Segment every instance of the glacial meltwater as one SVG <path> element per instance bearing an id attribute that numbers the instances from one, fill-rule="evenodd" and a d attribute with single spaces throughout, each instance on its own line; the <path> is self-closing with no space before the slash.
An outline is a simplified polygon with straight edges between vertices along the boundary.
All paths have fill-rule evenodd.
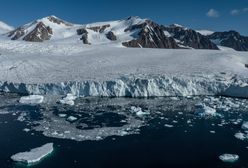
<path id="1" fill-rule="evenodd" d="M 21 95 L 0 93 L 0 168 L 7 168 L 31 167 L 40 168 L 151 168 L 179 168 L 183 167 L 198 168 L 214 168 L 233 167 L 244 168 L 248 167 L 248 122 L 248 100 L 242 99 L 223 97 L 212 97 L 208 96 L 200 97 L 175 97 L 142 99 L 134 98 L 78 98 L 72 103 L 61 103 L 61 97 L 44 96 L 44 101 L 40 104 L 26 104 L 20 102 Z M 10 158 L 14 155 L 22 159 L 20 152 L 27 152 L 25 151 L 37 152 L 36 149 L 40 149 L 45 144 L 53 144 L 53 151 L 44 152 L 49 154 L 39 159 L 38 162 L 30 164 L 23 162 L 16 162 Z M 35 157 L 29 154 L 24 157 L 30 156 Z"/>

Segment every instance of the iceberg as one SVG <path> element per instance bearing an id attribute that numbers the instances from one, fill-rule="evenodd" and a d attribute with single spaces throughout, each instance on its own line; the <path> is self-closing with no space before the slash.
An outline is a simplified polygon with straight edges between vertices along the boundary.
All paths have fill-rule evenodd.
<path id="1" fill-rule="evenodd" d="M 27 152 L 24 152 L 18 153 L 12 156 L 11 157 L 12 160 L 18 162 L 22 162 L 28 164 L 33 164 L 40 161 L 42 159 L 48 155 L 53 152 L 53 143 L 48 143 L 40 147 L 36 148 L 33 149 Z"/>
<path id="2" fill-rule="evenodd" d="M 44 98 L 44 96 L 38 95 L 32 95 L 28 96 L 24 96 L 20 98 L 19 102 L 22 104 L 41 104 L 43 102 Z"/>
<path id="3" fill-rule="evenodd" d="M 148 115 L 151 113 L 147 112 L 143 112 L 141 108 L 139 107 L 132 106 L 131 108 L 131 112 L 136 113 L 137 116 L 139 117 L 143 117 L 144 115 Z"/>
<path id="4" fill-rule="evenodd" d="M 248 122 L 246 121 L 244 122 L 243 123 L 241 127 L 242 129 L 247 130 L 248 130 Z"/>
<path id="5" fill-rule="evenodd" d="M 238 139 L 243 140 L 247 139 L 247 135 L 243 133 L 239 132 L 240 133 L 236 133 L 234 136 Z"/>
<path id="6" fill-rule="evenodd" d="M 219 156 L 219 159 L 223 161 L 224 162 L 232 163 L 237 161 L 239 158 L 239 156 L 235 154 L 223 154 Z"/>
<path id="7" fill-rule="evenodd" d="M 61 104 L 65 104 L 73 106 L 74 105 L 74 101 L 76 98 L 77 97 L 72 94 L 66 94 L 68 95 L 61 100 L 60 101 Z"/>

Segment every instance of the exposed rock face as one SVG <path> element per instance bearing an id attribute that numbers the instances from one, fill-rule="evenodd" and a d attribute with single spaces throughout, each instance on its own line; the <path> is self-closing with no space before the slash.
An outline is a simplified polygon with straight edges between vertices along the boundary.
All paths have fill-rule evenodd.
<path id="1" fill-rule="evenodd" d="M 33 31 L 32 31 L 23 38 L 23 40 L 27 41 L 36 42 L 42 42 L 46 40 L 50 40 L 51 36 L 53 33 L 52 29 L 48 26 L 46 26 L 43 22 L 39 22 Z"/>
<path id="2" fill-rule="evenodd" d="M 37 42 L 42 42 L 46 40 L 50 40 L 51 37 L 53 33 L 52 29 L 48 26 L 47 26 L 42 22 L 38 22 L 35 28 L 29 33 L 24 37 L 23 38 L 24 41 Z M 19 39 L 23 36 L 25 35 L 25 29 L 22 27 L 20 27 L 15 30 L 11 32 L 10 32 L 8 36 L 11 37 L 11 40 L 15 40 Z"/>
<path id="3" fill-rule="evenodd" d="M 72 24 L 64 21 L 63 20 L 58 18 L 54 16 L 48 16 L 47 19 L 51 22 L 58 24 L 63 24 L 67 26 L 72 26 Z"/>
<path id="4" fill-rule="evenodd" d="M 18 28 L 17 29 L 10 32 L 8 36 L 9 37 L 11 37 L 11 40 L 16 40 L 23 36 L 24 34 L 25 36 L 25 32 L 24 28 L 20 27 Z"/>
<path id="5" fill-rule="evenodd" d="M 180 26 L 174 25 L 172 25 L 168 27 L 164 27 L 164 30 L 168 31 L 174 39 L 175 38 L 178 42 L 178 44 L 188 47 L 191 47 L 195 49 L 209 49 L 218 50 L 218 49 L 217 45 L 212 42 L 206 37 L 202 35 L 194 30 L 185 28 Z"/>
<path id="6" fill-rule="evenodd" d="M 109 31 L 106 35 L 107 38 L 112 41 L 116 41 L 117 39 L 116 35 L 111 31 Z"/>
<path id="7" fill-rule="evenodd" d="M 104 32 L 106 28 L 110 27 L 110 24 L 106 24 L 108 25 L 98 26 L 92 27 L 88 27 L 86 28 L 92 30 L 96 32 L 103 33 Z"/>
<path id="8" fill-rule="evenodd" d="M 129 47 L 133 47 L 152 48 L 179 48 L 179 47 L 174 39 L 170 37 L 165 36 L 163 29 L 163 27 L 151 21 L 147 20 L 144 23 L 130 26 L 129 28 L 125 29 L 125 32 L 130 31 L 134 31 L 133 36 L 137 39 L 131 40 L 132 41 L 122 43 L 124 46 Z M 138 35 L 136 31 L 133 30 L 135 30 L 139 31 L 138 33 Z"/>
<path id="9" fill-rule="evenodd" d="M 223 46 L 232 48 L 238 51 L 248 51 L 248 37 L 243 36 L 238 33 L 239 32 L 233 31 L 229 31 L 227 32 L 216 32 L 208 36 L 209 40 L 210 39 L 217 44 Z"/>
<path id="10" fill-rule="evenodd" d="M 84 28 L 80 28 L 82 29 L 78 29 L 77 32 L 78 35 L 81 35 L 81 39 L 79 40 L 82 40 L 84 44 L 90 44 L 88 40 L 88 31 Z"/>

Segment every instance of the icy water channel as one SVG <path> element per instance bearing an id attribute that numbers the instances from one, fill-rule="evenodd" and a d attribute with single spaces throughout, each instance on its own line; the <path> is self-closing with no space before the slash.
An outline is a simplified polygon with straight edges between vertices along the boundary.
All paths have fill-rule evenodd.
<path id="1" fill-rule="evenodd" d="M 247 131 L 244 127 L 245 121 L 248 121 L 248 100 L 220 97 L 190 97 L 184 98 L 180 97 L 166 98 L 137 99 L 127 98 L 81 98 L 76 100 L 74 106 L 64 105 L 58 103 L 59 98 L 50 97 L 46 97 L 44 103 L 37 105 L 25 105 L 19 103 L 20 96 L 13 94 L 0 94 L 0 168 L 25 167 L 50 168 L 75 168 L 79 167 L 94 168 L 109 168 L 113 167 L 117 168 L 162 168 L 166 167 L 175 168 L 187 167 L 194 168 L 218 168 L 229 167 L 248 168 L 248 140 Z M 54 152 L 35 165 L 28 165 L 17 163 L 11 160 L 11 156 L 17 153 L 27 151 L 47 143 L 54 143 Z M 236 154 L 240 157 L 235 163 L 227 163 L 220 160 L 219 156 L 226 153 L 229 154 Z"/>

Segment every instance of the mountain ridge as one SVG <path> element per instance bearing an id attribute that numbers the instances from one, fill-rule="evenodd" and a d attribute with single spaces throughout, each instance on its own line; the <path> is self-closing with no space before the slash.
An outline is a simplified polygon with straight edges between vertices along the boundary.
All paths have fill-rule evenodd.
<path id="1" fill-rule="evenodd" d="M 238 33 L 230 33 L 228 42 L 223 41 L 226 36 L 227 32 L 214 32 L 206 30 L 201 31 L 187 28 L 178 24 L 174 24 L 167 26 L 159 24 L 149 19 L 143 19 L 137 16 L 132 16 L 124 19 L 113 21 L 98 22 L 87 24 L 74 24 L 59 18 L 53 15 L 51 15 L 28 23 L 9 31 L 4 36 L 12 40 L 21 40 L 31 42 L 60 41 L 77 42 L 81 42 L 86 45 L 95 45 L 104 44 L 115 45 L 124 47 L 145 48 L 169 48 L 173 49 L 180 48 L 205 49 L 218 50 L 218 45 L 232 48 L 238 51 L 248 51 L 248 37 L 243 36 Z M 222 38 L 222 43 L 217 40 L 218 36 Z"/>

